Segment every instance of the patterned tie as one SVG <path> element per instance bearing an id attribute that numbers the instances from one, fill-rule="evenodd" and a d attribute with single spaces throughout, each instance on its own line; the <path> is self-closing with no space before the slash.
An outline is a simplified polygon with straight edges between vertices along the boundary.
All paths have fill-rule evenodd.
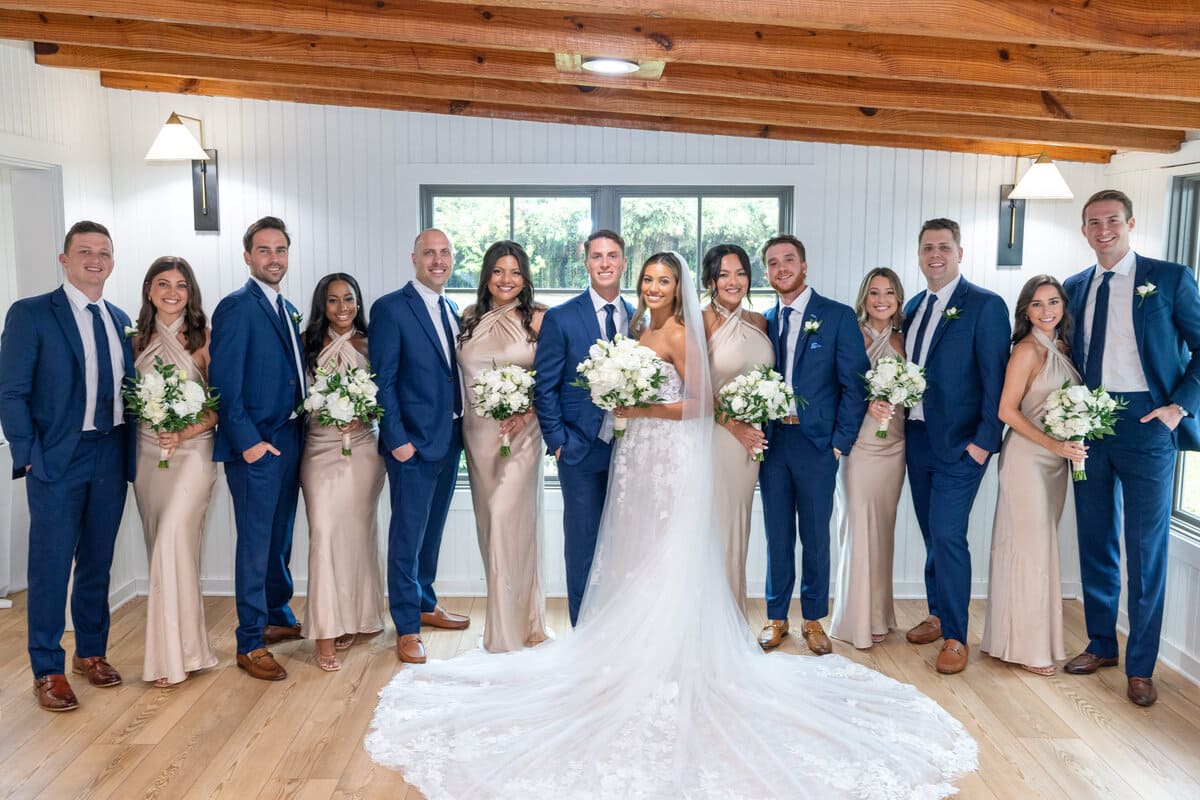
<path id="1" fill-rule="evenodd" d="M 925 360 L 922 354 L 922 348 L 929 323 L 932 319 L 937 302 L 937 296 L 929 293 L 926 309 L 918 328 L 914 342 L 913 352 L 911 356 L 914 362 L 923 366 Z"/>
<path id="2" fill-rule="evenodd" d="M 439 297 L 439 306 L 442 326 L 445 334 L 449 358 L 449 363 L 453 381 L 454 403 L 454 418 L 460 417 L 463 411 L 462 396 L 459 373 L 454 343 L 454 336 L 448 312 L 445 297 Z"/>
<path id="3" fill-rule="evenodd" d="M 98 381 L 93 422 L 95 429 L 101 433 L 107 434 L 113 429 L 114 391 L 113 369 L 108 336 L 98 305 L 88 303 L 87 308 L 91 314 L 97 364 Z"/>
<path id="4" fill-rule="evenodd" d="M 787 374 L 788 358 L 788 340 L 790 324 L 790 319 L 793 309 L 789 306 L 784 306 L 782 310 L 782 317 L 780 325 L 779 338 L 777 349 L 777 355 L 779 367 L 779 372 L 786 378 Z"/>
<path id="5" fill-rule="evenodd" d="M 1085 369 L 1085 382 L 1088 387 L 1095 388 L 1102 384 L 1103 374 L 1103 355 L 1106 339 L 1106 332 L 1110 290 L 1108 286 L 1115 272 L 1108 271 L 1103 274 L 1101 283 L 1095 295 L 1092 325 L 1089 339 Z"/>
<path id="6" fill-rule="evenodd" d="M 289 343 L 289 350 L 292 354 L 291 359 L 295 364 L 295 346 L 292 342 L 292 321 L 287 312 L 281 295 L 277 295 L 276 300 L 276 309 L 286 337 Z M 303 377 L 297 369 L 298 380 L 296 387 L 295 398 L 296 405 L 298 406 L 304 401 L 304 388 Z M 292 369 L 296 369 L 294 365 Z"/>
<path id="7" fill-rule="evenodd" d="M 611 342 L 615 338 L 616 332 L 616 328 L 614 315 L 615 311 L 615 304 L 609 303 L 603 307 L 606 313 L 605 334 L 606 339 Z"/>

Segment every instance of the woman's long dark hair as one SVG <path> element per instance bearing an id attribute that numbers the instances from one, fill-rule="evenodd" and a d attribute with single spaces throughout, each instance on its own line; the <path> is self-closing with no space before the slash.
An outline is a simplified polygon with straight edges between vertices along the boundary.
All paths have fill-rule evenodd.
<path id="1" fill-rule="evenodd" d="M 172 256 L 164 256 L 155 260 L 148 269 L 142 288 L 142 303 L 136 325 L 138 331 L 133 342 L 135 350 L 140 353 L 146 348 L 155 329 L 157 311 L 150 299 L 150 287 L 154 277 L 171 270 L 178 270 L 183 276 L 188 286 L 188 300 L 184 308 L 182 330 L 185 340 L 185 349 L 191 354 L 204 346 L 206 339 L 207 318 L 203 308 L 200 289 L 192 269 L 184 258 Z"/>
<path id="2" fill-rule="evenodd" d="M 460 344 L 470 339 L 480 319 L 494 307 L 489 287 L 492 272 L 500 259 L 506 256 L 513 256 L 517 262 L 520 274 L 523 280 L 523 286 L 517 297 L 517 309 L 520 313 L 523 326 L 530 342 L 536 341 L 537 335 L 532 324 L 534 313 L 544 307 L 533 301 L 533 281 L 527 253 L 521 245 L 509 240 L 501 240 L 492 244 L 485 253 L 481 267 L 476 302 L 464 316 L 458 341 Z"/>
<path id="3" fill-rule="evenodd" d="M 1073 320 L 1070 314 L 1068 300 L 1061 283 L 1054 277 L 1044 274 L 1034 276 L 1027 281 L 1021 290 L 1015 307 L 1012 343 L 1016 344 L 1030 334 L 1033 327 L 1027 316 L 1027 310 L 1038 289 L 1044 286 L 1053 286 L 1060 296 L 1062 308 L 1062 316 L 1056 328 L 1056 333 L 1065 346 L 1066 352 L 1070 352 L 1073 328 Z"/>
<path id="4" fill-rule="evenodd" d="M 314 290 L 308 322 L 303 334 L 303 345 L 305 365 L 310 372 L 316 372 L 318 358 L 329 330 L 330 324 L 326 314 L 329 286 L 335 281 L 344 281 L 350 286 L 356 299 L 357 311 L 352 323 L 353 330 L 363 336 L 367 335 L 367 318 L 362 294 L 358 283 L 354 277 L 346 273 L 337 272 L 329 274 L 320 279 Z"/>

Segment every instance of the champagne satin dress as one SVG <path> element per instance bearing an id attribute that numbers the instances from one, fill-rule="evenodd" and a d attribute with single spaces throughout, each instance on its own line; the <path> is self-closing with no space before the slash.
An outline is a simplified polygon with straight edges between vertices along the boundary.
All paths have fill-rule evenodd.
<path id="1" fill-rule="evenodd" d="M 217 666 L 218 660 L 208 638 L 200 582 L 201 542 L 218 466 L 212 461 L 213 433 L 211 429 L 180 444 L 169 460 L 169 468 L 159 468 L 160 452 L 157 434 L 145 423 L 139 423 L 137 441 L 137 477 L 134 483 L 134 494 L 143 525 L 149 565 L 149 583 L 143 681 L 165 679 L 172 684 L 185 680 L 188 672 Z M 207 378 L 177 337 L 183 323 L 182 317 L 170 326 L 156 325 L 156 335 L 134 363 L 140 376 L 153 370 L 156 357 L 173 364 L 191 381 Z"/>
<path id="2" fill-rule="evenodd" d="M 481 417 L 468 407 L 463 417 L 463 435 L 479 544 L 487 581 L 487 602 L 483 647 L 490 652 L 505 652 L 532 646 L 549 639 L 544 619 L 544 604 L 539 575 L 539 549 L 542 536 L 542 439 L 536 415 L 511 439 L 511 456 L 500 456 L 499 421 Z M 536 344 L 529 341 L 515 301 L 487 312 L 479 321 L 471 337 L 460 345 L 458 357 L 469 399 L 471 386 L 480 371 L 510 364 L 532 370 Z"/>
<path id="3" fill-rule="evenodd" d="M 876 437 L 879 424 L 874 416 L 866 415 L 850 453 L 843 457 L 837 485 L 840 555 L 837 569 L 834 607 L 830 635 L 861 649 L 873 645 L 872 635 L 886 635 L 896 624 L 893 597 L 893 570 L 894 538 L 897 508 L 905 477 L 904 411 L 899 407 L 889 423 L 887 439 Z M 871 340 L 866 352 L 872 365 L 883 357 L 900 355 L 890 344 L 890 330 L 880 333 L 865 325 L 862 330 Z"/>
<path id="4" fill-rule="evenodd" d="M 377 507 L 386 472 L 373 429 L 364 425 L 351 435 L 351 456 L 342 455 L 342 435 L 336 426 L 323 426 L 310 419 L 299 473 L 309 528 L 309 547 L 307 597 L 302 629 L 308 639 L 330 639 L 346 634 L 379 632 L 384 626 L 384 598 L 378 542 Z M 322 366 L 335 359 L 339 369 L 367 366 L 367 359 L 351 343 L 352 331 L 334 338 L 319 354 L 317 363 Z"/>
<path id="5" fill-rule="evenodd" d="M 713 436 L 714 514 L 723 533 L 723 545 L 728 583 L 744 615 L 746 611 L 746 560 L 755 487 L 760 466 L 730 432 L 717 424 Z M 733 314 L 716 302 L 711 305 L 722 321 L 708 341 L 711 381 L 715 393 L 731 380 L 758 365 L 774 366 L 774 349 L 769 337 L 746 318 L 741 310 Z"/>
<path id="6" fill-rule="evenodd" d="M 991 544 L 987 608 L 981 650 L 1003 660 L 1033 667 L 1048 667 L 1065 658 L 1062 613 L 1062 592 L 1057 530 L 1070 482 L 1068 462 L 1009 428 L 1005 436 L 998 459 L 998 493 Z M 1020 404 L 1020 410 L 1039 430 L 1048 397 L 1065 383 L 1078 384 L 1081 380 L 1069 357 L 1041 332 L 1034 330 L 1033 335 L 1046 354 L 1046 365 L 1033 379 Z"/>

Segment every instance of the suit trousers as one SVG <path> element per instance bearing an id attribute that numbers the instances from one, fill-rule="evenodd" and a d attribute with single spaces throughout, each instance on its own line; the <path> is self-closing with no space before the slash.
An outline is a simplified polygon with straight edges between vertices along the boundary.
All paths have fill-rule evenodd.
<path id="1" fill-rule="evenodd" d="M 569 613 L 572 626 L 576 625 L 594 557 L 607 489 L 612 446 L 595 439 L 589 452 L 580 463 L 573 465 L 558 461 L 558 474 L 563 500 L 564 557 L 566 569 Z"/>
<path id="2" fill-rule="evenodd" d="M 797 532 L 802 546 L 801 567 L 801 606 L 804 620 L 820 620 L 829 613 L 830 529 L 838 463 L 831 449 L 818 449 L 797 426 L 776 424 L 759 474 L 767 547 L 766 605 L 768 619 L 787 619 L 795 581 L 795 547 Z"/>
<path id="3" fill-rule="evenodd" d="M 1156 419 L 1144 424 L 1138 420 L 1156 406 L 1148 393 L 1121 393 L 1129 404 L 1114 427 L 1115 435 L 1088 443 L 1087 480 L 1074 484 L 1084 607 L 1089 642 L 1086 651 L 1105 658 L 1118 658 L 1117 622 L 1121 585 L 1119 537 L 1123 522 L 1128 586 L 1127 606 L 1129 630 L 1125 662 L 1127 676 L 1152 677 L 1158 653 L 1165 597 L 1167 560 L 1176 457 L 1175 434 Z"/>
<path id="4" fill-rule="evenodd" d="M 906 424 L 906 457 L 908 477 L 914 508 L 926 547 L 925 580 L 929 613 L 939 618 L 944 638 L 966 642 L 971 584 L 971 562 L 967 537 L 970 513 L 990 457 L 981 466 L 964 450 L 957 461 L 946 462 L 939 459 L 932 450 L 926 423 L 910 419 Z"/>
<path id="5" fill-rule="evenodd" d="M 277 431 L 271 443 L 280 451 L 279 457 L 268 452 L 251 465 L 240 458 L 225 462 L 225 476 L 231 493 L 237 530 L 235 558 L 235 588 L 238 617 L 237 652 L 244 653 L 263 647 L 262 630 L 265 625 L 292 626 L 297 622 L 289 606 L 293 593 L 293 583 L 289 567 L 299 484 L 299 469 L 303 446 L 303 421 L 297 419 L 288 421 Z"/>
<path id="6" fill-rule="evenodd" d="M 463 446 L 461 418 L 452 424 L 450 448 L 441 459 L 431 461 L 424 459 L 419 451 L 406 462 L 398 462 L 390 453 L 384 455 L 392 510 L 388 533 L 387 578 L 390 611 L 398 636 L 420 632 L 420 613 L 433 611 L 437 603 L 434 587 L 444 527 L 456 485 Z"/>
<path id="7" fill-rule="evenodd" d="M 85 657 L 106 655 L 109 626 L 109 581 L 114 549 L 127 494 L 126 461 L 129 444 L 124 424 L 106 435 L 86 431 L 74 451 L 65 474 L 54 481 L 42 481 L 30 475 L 26 477 L 30 522 L 28 577 L 28 647 L 34 678 L 65 673 L 65 652 L 60 643 L 64 632 L 68 584 L 74 560 L 74 582 L 70 600 L 74 626 L 76 656 Z"/>

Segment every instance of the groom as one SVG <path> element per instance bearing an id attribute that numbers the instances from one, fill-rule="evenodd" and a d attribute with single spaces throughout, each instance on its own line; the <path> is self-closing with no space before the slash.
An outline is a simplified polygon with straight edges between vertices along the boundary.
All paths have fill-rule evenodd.
<path id="1" fill-rule="evenodd" d="M 606 494 L 613 428 L 612 417 L 594 406 L 587 391 L 570 385 L 578 377 L 576 366 L 588 357 L 588 350 L 599 337 L 610 340 L 618 333 L 627 334 L 634 308 L 620 296 L 620 281 L 627 264 L 624 239 L 614 231 L 600 229 L 590 235 L 583 246 L 590 288 L 547 312 L 542 323 L 535 360 L 537 377 L 534 404 L 548 452 L 556 456 L 563 499 L 564 548 L 570 620 L 575 626 L 591 567 Z"/>

